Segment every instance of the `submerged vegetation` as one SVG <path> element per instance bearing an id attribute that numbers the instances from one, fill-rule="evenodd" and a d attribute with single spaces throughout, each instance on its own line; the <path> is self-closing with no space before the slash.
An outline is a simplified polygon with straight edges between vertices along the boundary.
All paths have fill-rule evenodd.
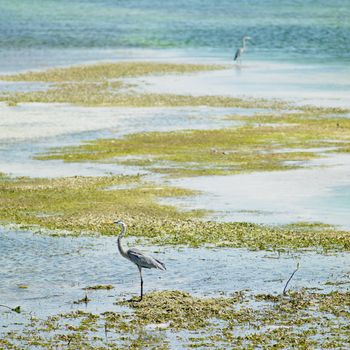
<path id="1" fill-rule="evenodd" d="M 230 117 L 243 122 L 242 126 L 213 130 L 192 130 L 165 132 L 155 132 L 141 133 L 128 135 L 121 139 L 99 139 L 76 146 L 54 149 L 36 158 L 43 160 L 60 159 L 70 162 L 91 161 L 117 162 L 121 164 L 142 166 L 151 171 L 179 176 L 194 175 L 221 175 L 255 171 L 285 170 L 300 166 L 300 162 L 318 157 L 321 149 L 328 151 L 347 152 L 350 146 L 350 119 L 346 118 L 341 115 L 343 111 L 335 109 L 307 109 L 299 112 L 272 113 L 268 115 L 255 115 L 251 117 Z"/>
<path id="2" fill-rule="evenodd" d="M 52 316 L 45 320 L 39 320 L 32 317 L 31 321 L 21 332 L 9 332 L 0 342 L 0 346 L 11 349 L 17 349 L 18 342 L 26 346 L 33 346 L 40 348 L 66 347 L 72 349 L 134 349 L 155 348 L 159 349 L 180 348 L 210 348 L 221 349 L 229 347 L 246 348 L 304 349 L 317 348 L 344 348 L 348 345 L 349 333 L 349 292 L 314 293 L 307 290 L 302 290 L 283 296 L 267 294 L 249 295 L 239 292 L 226 297 L 199 298 L 180 291 L 167 291 L 148 293 L 142 302 L 126 303 L 131 309 L 125 310 L 126 302 L 118 302 L 119 305 L 125 305 L 123 309 L 96 314 L 78 310 L 68 313 Z"/>
<path id="3" fill-rule="evenodd" d="M 68 233 L 75 234 L 88 233 L 115 234 L 115 229 L 111 222 L 117 218 L 122 218 L 128 225 L 130 235 L 145 238 L 158 245 L 186 245 L 194 247 L 209 245 L 225 247 L 244 247 L 252 249 L 291 249 L 310 248 L 320 250 L 350 250 L 350 232 L 340 231 L 324 225 L 304 225 L 273 227 L 248 223 L 231 223 L 209 222 L 200 219 L 204 212 L 180 212 L 173 206 L 157 204 L 158 197 L 169 197 L 189 195 L 194 193 L 180 188 L 156 185 L 145 181 L 139 176 L 109 176 L 105 177 L 76 177 L 53 179 L 5 178 L 0 181 L 0 193 L 2 200 L 0 204 L 0 219 L 2 223 L 16 223 L 28 228 L 36 226 L 40 229 L 54 230 L 57 234 Z"/>
<path id="4" fill-rule="evenodd" d="M 0 80 L 13 81 L 22 81 L 41 82 L 58 83 L 71 82 L 75 83 L 82 82 L 94 82 L 134 77 L 159 74 L 181 74 L 220 69 L 225 69 L 226 66 L 198 64 L 178 64 L 146 62 L 118 62 L 116 63 L 103 63 L 87 65 L 83 65 L 61 68 L 54 68 L 42 71 L 32 71 L 11 75 L 4 75 L 0 76 Z"/>
<path id="5" fill-rule="evenodd" d="M 17 223 L 27 225 L 38 225 L 44 228 L 82 232 L 91 232 L 105 234 L 112 234 L 111 224 L 115 218 L 122 217 L 127 221 L 134 221 L 130 218 L 155 217 L 159 220 L 169 217 L 178 218 L 176 217 L 189 218 L 197 213 L 179 214 L 174 207 L 156 204 L 155 198 L 159 197 L 182 196 L 191 194 L 191 191 L 170 187 L 160 187 L 150 183 L 143 182 L 140 176 L 109 176 L 105 177 L 77 177 L 50 179 L 16 178 L 18 179 L 6 178 L 0 183 L 0 189 L 2 200 L 0 206 L 1 218 L 2 222 Z M 136 185 L 129 189 L 130 184 Z"/>
<path id="6" fill-rule="evenodd" d="M 226 107 L 250 107 L 254 106 L 269 107 L 276 104 L 266 101 L 248 101 L 237 98 L 214 96 L 200 96 L 196 97 L 184 95 L 135 93 L 131 84 L 126 83 L 123 79 L 128 78 L 160 74 L 181 74 L 212 70 L 223 69 L 227 66 L 211 65 L 154 63 L 148 62 L 126 62 L 124 63 L 109 63 L 63 68 L 50 69 L 46 71 L 29 72 L 13 75 L 6 75 L 0 76 L 0 80 L 15 81 L 43 82 L 48 84 L 46 90 L 24 92 L 4 93 L 0 94 L 0 100 L 6 102 L 11 106 L 24 102 L 59 103 L 70 103 L 88 106 L 132 106 L 136 107 L 161 106 L 198 106 L 202 105 Z"/>

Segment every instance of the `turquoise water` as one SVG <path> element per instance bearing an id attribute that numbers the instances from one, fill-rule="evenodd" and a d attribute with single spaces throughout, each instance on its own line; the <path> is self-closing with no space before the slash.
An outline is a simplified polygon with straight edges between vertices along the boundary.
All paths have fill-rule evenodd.
<path id="1" fill-rule="evenodd" d="M 175 1 L 165 0 L 10 0 L 0 0 L 0 50 L 35 48 L 173 48 L 212 50 L 224 50 L 237 47 L 243 35 L 249 35 L 253 38 L 250 48 L 250 55 L 264 59 L 343 62 L 350 60 L 350 0 L 295 0 L 289 1 L 267 0 L 263 1 L 255 0 L 179 0 Z"/>

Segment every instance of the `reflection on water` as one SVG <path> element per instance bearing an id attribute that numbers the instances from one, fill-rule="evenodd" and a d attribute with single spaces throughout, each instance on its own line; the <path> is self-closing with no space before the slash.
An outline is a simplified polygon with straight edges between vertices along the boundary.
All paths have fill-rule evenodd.
<path id="1" fill-rule="evenodd" d="M 30 312 L 35 316 L 41 317 L 83 307 L 72 302 L 84 297 L 85 291 L 81 289 L 88 286 L 112 284 L 115 289 L 104 291 L 88 291 L 88 297 L 92 300 L 86 307 L 89 312 L 101 312 L 107 310 L 116 310 L 115 301 L 130 297 L 139 293 L 139 275 L 136 267 L 120 256 L 117 250 L 116 237 L 53 237 L 33 234 L 12 229 L 0 228 L 0 249 L 1 283 L 0 287 L 1 303 L 13 306 L 20 305 L 25 315 Z M 295 267 L 296 261 L 300 262 L 301 267 L 289 287 L 298 289 L 302 287 L 319 288 L 326 291 L 340 286 L 324 284 L 328 281 L 344 280 L 344 275 L 349 272 L 350 254 L 322 255 L 314 253 L 278 254 L 274 252 L 258 251 L 250 251 L 243 249 L 210 249 L 204 248 L 196 249 L 146 246 L 141 249 L 165 262 L 168 271 L 148 270 L 144 273 L 145 291 L 177 289 L 187 291 L 197 295 L 217 295 L 221 292 L 229 293 L 240 290 L 246 289 L 253 293 L 268 292 L 281 294 L 286 280 Z M 0 326 L 8 323 L 6 318 L 1 317 Z M 28 288 L 19 288 L 22 284 Z M 0 308 L 0 313 L 6 311 Z"/>

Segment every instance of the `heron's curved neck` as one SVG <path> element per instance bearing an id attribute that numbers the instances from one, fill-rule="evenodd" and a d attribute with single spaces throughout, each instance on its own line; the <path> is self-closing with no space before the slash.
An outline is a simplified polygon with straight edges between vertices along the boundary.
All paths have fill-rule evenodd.
<path id="1" fill-rule="evenodd" d="M 118 244 L 118 249 L 121 255 L 125 257 L 127 257 L 126 251 L 123 248 L 121 244 L 121 237 L 122 239 L 126 231 L 126 226 L 123 222 L 121 225 L 122 225 L 122 229 L 120 235 L 119 235 L 117 240 Z"/>
<path id="2" fill-rule="evenodd" d="M 245 49 L 246 45 L 246 40 L 248 39 L 244 38 L 242 39 L 243 43 L 243 49 Z"/>

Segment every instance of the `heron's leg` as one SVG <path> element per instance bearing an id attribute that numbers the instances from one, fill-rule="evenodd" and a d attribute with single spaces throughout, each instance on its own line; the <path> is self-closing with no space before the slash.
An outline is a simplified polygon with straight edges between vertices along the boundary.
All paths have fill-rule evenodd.
<path id="1" fill-rule="evenodd" d="M 141 286 L 141 290 L 140 301 L 142 300 L 143 296 L 143 280 L 142 273 L 142 269 L 143 268 L 139 267 L 138 266 L 140 274 Z"/>

